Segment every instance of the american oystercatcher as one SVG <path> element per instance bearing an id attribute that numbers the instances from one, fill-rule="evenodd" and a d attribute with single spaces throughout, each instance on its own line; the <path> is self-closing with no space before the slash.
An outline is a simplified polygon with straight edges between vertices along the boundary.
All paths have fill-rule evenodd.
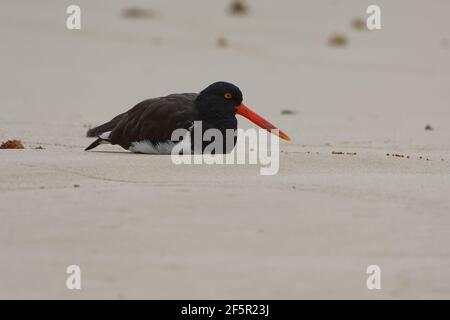
<path id="1" fill-rule="evenodd" d="M 209 129 L 217 129 L 227 138 L 226 131 L 231 129 L 235 132 L 237 128 L 236 114 L 242 115 L 259 126 L 277 135 L 283 139 L 289 141 L 289 137 L 269 122 L 254 112 L 242 103 L 243 98 L 241 90 L 233 84 L 225 82 L 217 82 L 212 84 L 198 94 L 194 93 L 174 94 L 163 97 L 155 98 L 142 101 L 126 112 L 117 116 L 107 123 L 91 129 L 87 133 L 87 137 L 98 137 L 95 141 L 84 150 L 90 150 L 102 144 L 119 145 L 125 149 L 138 153 L 163 154 L 170 154 L 174 146 L 181 141 L 172 141 L 172 133 L 177 129 L 185 129 L 189 136 L 183 139 L 183 143 L 189 143 L 189 148 L 194 152 L 194 135 L 190 134 L 193 130 L 194 124 L 200 122 L 202 133 Z M 236 136 L 231 144 L 231 149 L 226 147 L 220 153 L 229 153 L 236 144 Z M 202 140 L 202 149 L 211 142 Z"/>

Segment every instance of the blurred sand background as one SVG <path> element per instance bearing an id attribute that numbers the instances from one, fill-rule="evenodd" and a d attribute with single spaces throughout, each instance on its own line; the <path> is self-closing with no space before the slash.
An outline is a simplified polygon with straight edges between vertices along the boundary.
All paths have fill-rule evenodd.
<path id="1" fill-rule="evenodd" d="M 366 18 L 365 8 L 374 1 L 277 1 L 261 0 L 247 1 L 249 13 L 238 17 L 226 12 L 230 1 L 42 1 L 3 0 L 0 5 L 0 141 L 19 138 L 25 145 L 25 150 L 0 150 L 0 298 L 134 298 L 279 299 L 324 298 L 450 298 L 450 26 L 448 1 L 375 1 L 382 9 L 382 29 L 378 31 L 356 30 L 352 25 L 353 18 Z M 260 176 L 258 165 L 174 166 L 168 156 L 135 155 L 116 147 L 101 146 L 98 152 L 82 152 L 91 140 L 84 137 L 88 126 L 100 124 L 144 99 L 174 92 L 197 92 L 218 79 L 233 82 L 243 90 L 245 102 L 291 136 L 292 143 L 281 143 L 280 173 L 274 176 Z M 82 291 L 67 291 L 65 268 L 73 263 L 82 266 Z M 82 30 L 66 30 L 66 6 L 75 3 L 82 7 Z M 373 263 L 382 268 L 382 290 L 369 291 L 366 287 L 366 268 Z M 329 46 L 329 37 L 336 33 L 345 35 L 349 42 L 343 47 Z M 126 8 L 138 8 L 146 12 L 135 17 L 125 17 Z M 240 127 L 252 126 L 247 120 L 239 118 Z M 294 114 L 282 114 L 282 110 L 292 110 Z"/>

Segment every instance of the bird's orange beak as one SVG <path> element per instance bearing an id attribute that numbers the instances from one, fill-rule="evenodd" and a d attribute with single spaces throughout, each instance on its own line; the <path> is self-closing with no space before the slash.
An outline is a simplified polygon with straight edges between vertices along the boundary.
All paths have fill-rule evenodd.
<path id="1" fill-rule="evenodd" d="M 249 108 L 243 104 L 240 104 L 236 109 L 237 114 L 238 114 L 248 119 L 260 127 L 274 134 L 287 141 L 290 141 L 290 139 L 287 135 L 277 128 L 272 124 L 260 116 Z M 271 130 L 276 130 L 274 131 Z"/>

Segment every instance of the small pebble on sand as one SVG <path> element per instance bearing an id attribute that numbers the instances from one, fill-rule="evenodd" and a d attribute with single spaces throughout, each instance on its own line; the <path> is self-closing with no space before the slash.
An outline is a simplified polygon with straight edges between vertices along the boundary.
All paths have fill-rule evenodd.
<path id="1" fill-rule="evenodd" d="M 218 37 L 216 41 L 216 45 L 221 48 L 229 47 L 228 46 L 229 44 L 227 39 L 224 37 Z"/>
<path id="2" fill-rule="evenodd" d="M 358 30 L 367 30 L 367 28 L 366 21 L 364 19 L 360 18 L 355 18 L 351 21 L 351 25 L 353 29 Z"/>
<path id="3" fill-rule="evenodd" d="M 339 47 L 343 47 L 347 45 L 349 41 L 347 36 L 343 34 L 334 34 L 329 38 L 328 42 L 330 46 Z"/>
<path id="4" fill-rule="evenodd" d="M 24 149 L 24 147 L 23 143 L 19 140 L 8 140 L 0 144 L 0 149 Z"/>
<path id="5" fill-rule="evenodd" d="M 244 1 L 240 0 L 236 0 L 232 2 L 229 7 L 229 13 L 233 15 L 244 15 L 248 13 L 249 12 L 249 8 L 247 4 Z"/>

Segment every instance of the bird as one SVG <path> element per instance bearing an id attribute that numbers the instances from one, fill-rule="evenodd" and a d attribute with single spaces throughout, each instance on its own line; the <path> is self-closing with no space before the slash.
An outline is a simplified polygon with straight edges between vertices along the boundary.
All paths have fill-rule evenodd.
<path id="1" fill-rule="evenodd" d="M 137 104 L 129 110 L 118 115 L 108 122 L 88 130 L 87 137 L 96 137 L 97 139 L 87 147 L 85 151 L 91 150 L 103 144 L 119 145 L 126 150 L 136 153 L 159 154 L 170 154 L 177 143 L 187 143 L 187 148 L 194 152 L 194 136 L 192 133 L 197 123 L 201 123 L 202 134 L 209 129 L 216 129 L 226 137 L 226 131 L 232 129 L 235 133 L 237 129 L 237 120 L 236 115 L 240 115 L 248 119 L 262 128 L 277 135 L 283 140 L 290 141 L 288 136 L 248 107 L 243 102 L 243 95 L 241 91 L 236 85 L 223 81 L 219 81 L 210 85 L 199 93 L 192 93 L 172 94 L 162 97 L 147 99 Z M 236 134 L 230 144 L 222 143 L 222 149 L 218 148 L 214 153 L 230 153 L 236 144 Z M 172 133 L 178 129 L 183 129 L 189 134 L 180 141 L 172 141 Z M 201 149 L 195 149 L 201 153 L 211 141 L 202 141 Z"/>

